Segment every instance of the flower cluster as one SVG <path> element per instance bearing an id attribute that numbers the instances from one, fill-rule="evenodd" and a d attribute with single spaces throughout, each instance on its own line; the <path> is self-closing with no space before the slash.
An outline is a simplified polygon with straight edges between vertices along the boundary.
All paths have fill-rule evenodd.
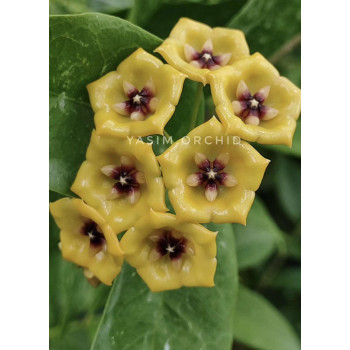
<path id="1" fill-rule="evenodd" d="M 110 285 L 120 272 L 124 259 L 133 266 L 152 291 L 160 291 L 188 286 L 213 286 L 216 267 L 216 236 L 221 233 L 210 231 L 199 223 L 245 223 L 249 212 L 269 161 L 263 157 L 247 142 L 232 142 L 231 136 L 267 144 L 291 144 L 300 110 L 300 90 L 285 78 L 280 77 L 276 69 L 259 53 L 249 55 L 249 48 L 241 31 L 221 28 L 211 28 L 203 24 L 184 18 L 179 21 L 163 44 L 156 49 L 169 64 L 164 64 L 157 58 L 140 48 L 120 63 L 116 71 L 107 74 L 87 87 L 94 112 L 95 129 L 92 133 L 85 160 L 79 169 L 71 190 L 81 198 L 63 198 L 49 205 L 60 231 L 60 247 L 64 258 L 82 267 L 91 285 L 100 282 Z M 164 153 L 156 158 L 151 145 L 137 138 L 157 134 L 163 134 L 165 126 L 173 114 L 180 98 L 185 77 L 205 84 L 209 83 L 219 120 L 214 116 L 169 147 Z M 166 189 L 175 214 L 169 214 L 165 202 Z M 123 237 L 119 242 L 118 235 L 124 233 Z M 217 142 L 200 142 L 209 139 Z"/>

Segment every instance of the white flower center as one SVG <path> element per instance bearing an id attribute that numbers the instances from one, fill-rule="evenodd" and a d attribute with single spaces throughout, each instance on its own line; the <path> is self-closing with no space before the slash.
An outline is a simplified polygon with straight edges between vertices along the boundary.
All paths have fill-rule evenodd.
<path id="1" fill-rule="evenodd" d="M 121 185 L 126 185 L 127 183 L 127 179 L 126 181 L 127 177 L 120 176 L 119 183 L 120 181 Z"/>
<path id="2" fill-rule="evenodd" d="M 208 53 L 204 53 L 203 56 L 202 56 L 205 61 L 207 62 L 213 57 Z"/>
<path id="3" fill-rule="evenodd" d="M 208 171 L 207 174 L 210 180 L 211 179 L 215 179 L 216 173 L 213 169 L 210 169 L 209 173 Z"/>
<path id="4" fill-rule="evenodd" d="M 169 253 L 173 253 L 175 251 L 175 247 L 170 245 L 169 243 L 166 248 L 166 251 Z"/>
<path id="5" fill-rule="evenodd" d="M 255 108 L 259 106 L 259 101 L 257 101 L 254 97 L 250 102 L 250 107 L 252 108 L 256 107 Z"/>
<path id="6" fill-rule="evenodd" d="M 138 94 L 134 96 L 133 99 L 133 103 L 138 104 L 142 103 L 141 102 L 141 96 Z"/>

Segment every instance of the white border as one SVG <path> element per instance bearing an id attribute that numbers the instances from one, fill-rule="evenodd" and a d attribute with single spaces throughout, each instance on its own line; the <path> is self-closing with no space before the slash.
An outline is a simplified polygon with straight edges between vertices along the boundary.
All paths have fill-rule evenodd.
<path id="1" fill-rule="evenodd" d="M 0 123 L 1 177 L 1 241 L 0 264 L 1 291 L 0 306 L 1 328 L 0 349 L 24 349 L 29 348 L 48 349 L 48 308 L 49 304 L 48 261 L 49 234 L 48 229 L 48 75 L 48 3 L 28 1 L 2 2 L 0 27 L 1 43 L 0 69 L 1 93 L 1 119 Z"/>
<path id="2" fill-rule="evenodd" d="M 350 295 L 350 221 L 349 207 L 350 157 L 350 111 L 348 107 L 350 54 L 349 45 L 349 7 L 347 1 L 303 1 L 302 2 L 302 138 L 302 349 L 309 350 L 350 349 L 349 335 Z"/>

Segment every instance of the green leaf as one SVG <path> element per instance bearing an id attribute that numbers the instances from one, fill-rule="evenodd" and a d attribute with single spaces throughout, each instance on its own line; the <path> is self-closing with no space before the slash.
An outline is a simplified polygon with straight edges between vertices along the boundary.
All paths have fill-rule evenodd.
<path id="1" fill-rule="evenodd" d="M 301 156 L 301 119 L 299 118 L 297 122 L 297 125 L 293 140 L 293 144 L 291 148 L 285 145 L 259 145 L 255 144 L 257 149 L 265 149 L 279 152 L 288 155 L 294 156 L 300 158 Z"/>
<path id="2" fill-rule="evenodd" d="M 134 0 L 134 6 L 132 7 L 128 16 L 128 20 L 140 26 L 144 26 L 158 9 L 161 5 L 163 1 L 164 0 Z"/>
<path id="3" fill-rule="evenodd" d="M 49 229 L 50 240 L 49 278 L 50 294 L 49 292 L 50 314 L 50 327 L 54 326 L 63 332 L 66 325 L 73 320 L 82 319 L 90 315 L 101 312 L 107 298 L 110 288 L 101 284 L 96 288 L 90 286 L 83 275 L 83 270 L 72 263 L 64 261 L 58 248 L 59 238 L 59 230 L 50 214 Z M 61 197 L 59 194 L 50 192 L 50 202 L 57 200 Z"/>
<path id="4" fill-rule="evenodd" d="M 292 291 L 300 292 L 301 288 L 301 271 L 300 267 L 290 267 L 292 268 L 287 268 L 280 272 L 276 278 L 275 278 L 271 284 L 271 287 L 279 289 L 286 289 Z"/>
<path id="5" fill-rule="evenodd" d="M 145 29 L 164 39 L 168 37 L 172 29 L 181 17 L 187 17 L 206 24 L 212 27 L 221 26 L 221 27 L 230 20 L 231 17 L 237 13 L 246 1 L 247 0 L 213 1 L 217 4 L 209 4 L 210 1 L 180 1 L 176 3 L 171 2 L 165 3 L 158 10 L 151 18 L 145 26 Z"/>
<path id="6" fill-rule="evenodd" d="M 100 12 L 108 14 L 116 13 L 129 8 L 133 6 L 134 0 L 50 0 L 49 5 L 49 10 L 51 15 L 64 14 L 78 14 L 88 12 Z"/>
<path id="7" fill-rule="evenodd" d="M 291 326 L 281 313 L 276 308 L 260 295 L 240 285 L 239 289 L 235 320 L 235 336 L 236 340 L 256 349 L 267 350 L 300 350 L 300 342 L 295 332 Z"/>
<path id="8" fill-rule="evenodd" d="M 301 87 L 301 58 L 300 60 L 301 52 L 301 47 L 300 42 L 294 47 L 292 47 L 292 50 L 286 53 L 281 52 L 281 55 L 278 57 L 275 56 L 277 61 L 276 66 L 281 75 L 286 77 L 292 81 L 296 86 Z"/>
<path id="9" fill-rule="evenodd" d="M 186 79 L 184 86 L 182 95 L 174 114 L 168 123 L 166 127 L 167 132 L 172 136 L 173 142 L 184 136 L 188 134 L 193 128 L 195 126 L 199 125 L 204 122 L 205 110 L 205 104 L 204 95 L 202 89 L 203 84 L 197 83 Z M 193 126 L 193 119 L 195 119 L 195 122 Z"/>
<path id="10" fill-rule="evenodd" d="M 212 230 L 219 230 L 217 242 L 218 246 L 218 266 L 215 278 L 216 287 L 210 288 L 182 288 L 177 290 L 157 293 L 151 293 L 134 269 L 129 266 L 124 266 L 121 274 L 114 283 L 94 342 L 91 349 L 96 350 L 102 349 L 107 350 L 113 349 L 124 350 L 137 349 L 148 350 L 169 349 L 173 350 L 196 349 L 212 349 L 229 350 L 232 346 L 233 317 L 237 284 L 237 269 L 233 231 L 231 225 L 217 225 L 211 224 L 207 227 Z"/>
<path id="11" fill-rule="evenodd" d="M 50 16 L 50 189 L 56 192 L 71 196 L 70 187 L 74 180 L 77 171 L 84 159 L 93 126 L 93 113 L 90 106 L 86 86 L 108 72 L 116 69 L 119 63 L 139 47 L 151 52 L 161 43 L 160 39 L 136 26 L 120 18 L 97 14 L 84 14 L 86 15 Z"/>
<path id="12" fill-rule="evenodd" d="M 240 269 L 256 266 L 267 260 L 277 248 L 283 254 L 286 250 L 286 244 L 283 237 L 283 234 L 270 215 L 263 203 L 259 198 L 256 198 L 252 207 L 249 213 L 246 226 L 235 224 L 234 227 L 236 242 L 237 255 L 238 265 Z"/>
<path id="13" fill-rule="evenodd" d="M 299 261 L 301 260 L 301 239 L 300 232 L 291 235 L 287 234 L 284 235 L 287 246 L 287 251 L 288 257 L 292 258 Z"/>
<path id="14" fill-rule="evenodd" d="M 243 30 L 247 38 L 251 53 L 260 52 L 268 58 L 274 54 L 278 49 L 297 34 L 300 33 L 301 18 L 300 11 L 301 5 L 299 0 L 292 0 L 288 1 L 282 0 L 271 0 L 267 1 L 255 0 L 249 0 L 239 13 L 230 20 L 227 26 L 229 27 Z"/>
<path id="15" fill-rule="evenodd" d="M 275 182 L 275 188 L 277 196 L 282 207 L 284 211 L 289 217 L 292 221 L 296 222 L 300 219 L 301 215 L 301 180 L 300 161 L 284 156 L 279 156 L 275 164 L 275 172 L 274 176 Z"/>
<path id="16" fill-rule="evenodd" d="M 76 321 L 71 322 L 63 331 L 58 327 L 50 328 L 49 345 L 50 350 L 86 350 L 90 348 L 93 339 L 93 335 L 98 325 L 100 319 L 100 315 L 97 316 L 89 317 L 87 319 Z"/>

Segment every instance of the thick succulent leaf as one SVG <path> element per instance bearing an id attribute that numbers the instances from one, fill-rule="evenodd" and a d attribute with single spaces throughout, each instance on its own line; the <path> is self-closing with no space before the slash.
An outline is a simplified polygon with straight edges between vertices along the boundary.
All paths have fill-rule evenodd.
<path id="1" fill-rule="evenodd" d="M 235 339 L 240 342 L 245 344 L 255 349 L 266 350 L 300 350 L 300 340 L 291 326 L 281 313 L 269 302 L 260 295 L 240 285 L 239 289 L 235 320 Z"/>
<path id="2" fill-rule="evenodd" d="M 83 275 L 83 271 L 72 263 L 63 260 L 58 247 L 59 239 L 59 230 L 54 221 L 50 214 L 49 229 L 50 241 L 49 279 L 50 292 L 49 294 L 50 312 L 50 326 L 60 330 L 64 333 L 64 328 L 70 321 L 82 319 L 102 312 L 110 288 L 101 284 L 96 289 L 90 286 Z M 60 198 L 61 196 L 50 191 L 50 202 L 54 201 Z"/>
<path id="3" fill-rule="evenodd" d="M 91 316 L 85 319 L 71 322 L 63 329 L 59 326 L 50 328 L 49 346 L 50 350 L 86 350 L 90 348 L 93 338 L 94 333 L 98 325 L 101 315 Z"/>
<path id="4" fill-rule="evenodd" d="M 301 4 L 300 0 L 289 0 L 291 1 L 279 0 L 262 1 L 260 0 L 249 0 L 239 13 L 232 18 L 228 23 L 228 27 L 239 29 L 243 30 L 246 35 L 248 43 L 250 47 L 251 53 L 260 52 L 268 58 L 270 57 L 288 41 L 300 32 L 301 20 L 300 10 Z"/>
<path id="5" fill-rule="evenodd" d="M 234 229 L 235 233 L 238 265 L 240 269 L 257 266 L 268 259 L 277 248 L 282 254 L 286 249 L 286 244 L 284 240 L 283 234 L 270 215 L 263 203 L 259 198 L 256 198 L 252 207 L 249 213 L 246 226 L 235 224 Z"/>
<path id="6" fill-rule="evenodd" d="M 257 149 L 263 149 L 277 151 L 282 153 L 300 158 L 301 156 L 301 119 L 299 118 L 297 122 L 297 125 L 293 140 L 293 143 L 291 148 L 285 145 L 258 145 Z"/>
<path id="7" fill-rule="evenodd" d="M 134 5 L 131 9 L 128 16 L 128 20 L 140 26 L 144 26 L 149 21 L 153 14 L 157 12 L 163 1 L 164 0 L 134 0 Z"/>
<path id="8" fill-rule="evenodd" d="M 98 14 L 87 14 L 72 16 L 50 16 L 50 189 L 63 194 L 70 194 L 70 188 L 79 167 L 83 160 L 93 127 L 93 114 L 89 102 L 86 85 L 110 71 L 115 70 L 119 63 L 139 47 L 151 52 L 161 43 L 160 39 L 136 26 L 119 18 Z"/>
<path id="9" fill-rule="evenodd" d="M 283 156 L 279 156 L 276 161 L 275 172 L 274 177 L 275 175 L 276 193 L 281 204 L 285 212 L 289 217 L 292 221 L 296 222 L 300 219 L 301 215 L 301 175 L 300 162 L 297 160 L 289 157 Z"/>
<path id="10" fill-rule="evenodd" d="M 168 37 L 173 27 L 181 17 L 187 17 L 201 22 L 213 27 L 218 26 L 223 27 L 225 23 L 229 21 L 240 9 L 247 0 L 223 1 L 211 0 L 189 1 L 177 1 L 175 2 L 171 0 L 163 3 L 163 4 L 151 18 L 145 26 L 146 29 L 164 39 Z"/>
<path id="11" fill-rule="evenodd" d="M 275 278 L 271 284 L 271 287 L 278 289 L 282 289 L 290 291 L 300 292 L 301 288 L 301 271 L 300 267 L 291 267 L 285 269 L 279 273 L 277 277 Z"/>
<path id="12" fill-rule="evenodd" d="M 199 83 L 191 81 L 186 79 L 184 86 L 183 93 L 174 114 L 168 123 L 166 127 L 166 131 L 172 136 L 173 142 L 184 136 L 195 126 L 199 125 L 204 122 L 205 112 L 205 103 L 203 91 L 200 88 Z M 196 95 L 198 91 L 199 95 L 199 101 L 196 100 Z M 192 118 L 196 119 L 194 125 L 192 125 Z M 198 101 L 200 103 L 197 105 Z"/>
<path id="13" fill-rule="evenodd" d="M 51 15 L 64 14 L 77 14 L 89 12 L 115 13 L 130 8 L 133 4 L 134 0 L 50 0 L 49 5 L 49 10 Z"/>
<path id="14" fill-rule="evenodd" d="M 235 247 L 232 225 L 218 225 L 210 224 L 207 228 L 219 231 L 217 242 L 219 263 L 215 278 L 216 287 L 210 288 L 182 288 L 177 290 L 157 293 L 152 293 L 140 278 L 134 269 L 127 265 L 123 269 L 121 274 L 114 283 L 94 342 L 91 350 L 108 350 L 112 349 L 125 350 L 139 349 L 146 350 L 156 350 L 211 349 L 229 350 L 232 346 L 234 325 L 233 320 L 233 312 L 236 299 L 237 281 L 237 268 L 235 256 Z"/>
<path id="15" fill-rule="evenodd" d="M 299 232 L 297 232 L 291 235 L 285 234 L 284 236 L 287 246 L 287 251 L 288 257 L 298 261 L 302 260 L 301 259 L 301 239 L 300 226 L 299 228 Z"/>

